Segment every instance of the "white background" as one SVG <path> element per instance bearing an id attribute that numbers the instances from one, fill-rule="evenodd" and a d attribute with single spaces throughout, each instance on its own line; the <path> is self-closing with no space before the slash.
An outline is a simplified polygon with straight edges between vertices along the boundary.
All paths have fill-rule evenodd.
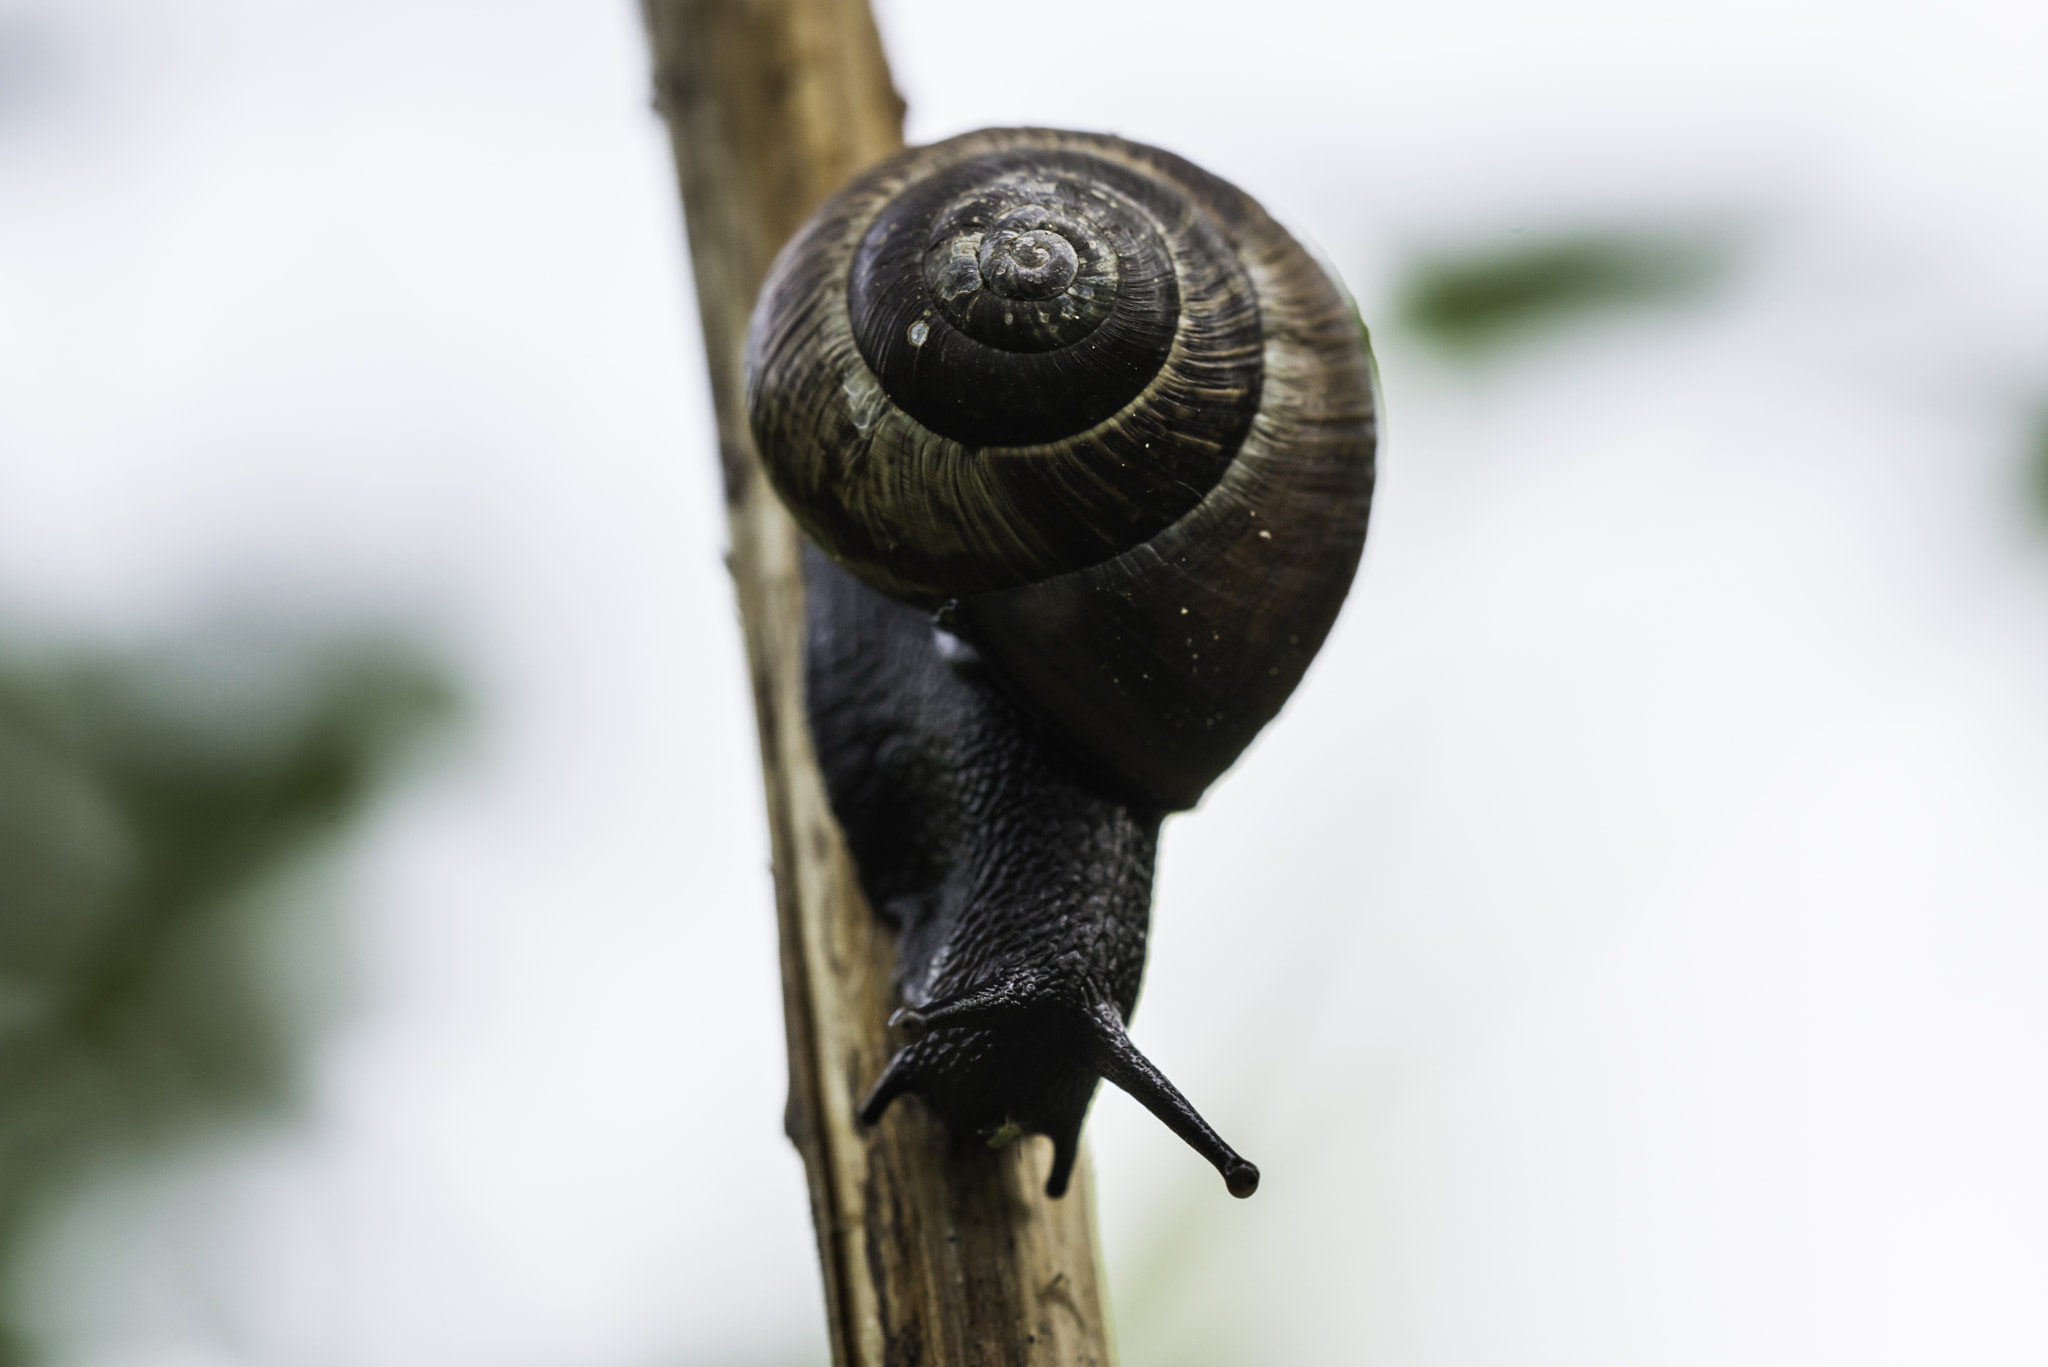
<path id="1" fill-rule="evenodd" d="M 2028 506 L 2025 461 L 2048 380 L 2048 23 L 2037 6 L 1062 3 L 976 7 L 892 0 L 880 17 L 916 140 L 1009 121 L 1105 129 L 1169 146 L 1245 186 L 1331 255 L 1375 326 L 1388 398 L 1382 484 L 1364 574 L 1331 644 L 1281 721 L 1164 845 L 1140 1043 L 1266 1176 L 1246 1203 L 1130 1101 L 1107 1092 L 1090 1123 L 1125 1364 L 2007 1364 L 2048 1358 L 2048 528 Z M 318 1052 L 301 1120 L 102 1185 L 46 1233 L 22 1310 L 66 1367 L 509 1367 L 823 1363 L 819 1297 L 799 1164 L 781 1137 L 782 1031 L 754 742 L 722 549 L 710 419 L 671 173 L 631 5 L 510 0 L 6 0 L 0 19 L 0 608 L 23 633 L 138 641 L 245 608 L 401 622 L 462 671 L 474 714 L 460 752 L 383 812 L 344 869 L 354 1004 Z M 1396 325 L 1401 272 L 1422 254 L 1496 249 L 1582 228 L 1710 226 L 1740 244 L 1727 285 L 1700 308 L 1602 319 L 1477 360 L 1442 355 Z"/>

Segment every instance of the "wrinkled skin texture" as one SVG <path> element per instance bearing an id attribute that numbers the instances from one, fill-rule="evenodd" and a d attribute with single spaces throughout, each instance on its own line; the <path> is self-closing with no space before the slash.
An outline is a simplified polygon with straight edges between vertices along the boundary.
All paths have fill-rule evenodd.
<path id="1" fill-rule="evenodd" d="M 936 626 L 931 615 L 868 589 L 807 548 L 808 645 L 807 686 L 813 735 L 829 794 L 876 911 L 899 929 L 898 983 L 905 1009 L 897 1021 L 913 1039 L 900 1050 L 862 1108 L 862 1121 L 873 1124 L 899 1094 L 914 1093 L 943 1118 L 956 1137 L 1045 1133 L 1056 1147 L 1047 1193 L 1058 1196 L 1068 1183 L 1085 1114 L 1099 1079 L 1107 1077 L 1129 1091 L 1220 1169 L 1234 1194 L 1249 1195 L 1257 1170 L 1233 1152 L 1125 1037 L 1142 975 L 1160 811 L 1123 800 L 1010 696 L 966 642 Z"/>

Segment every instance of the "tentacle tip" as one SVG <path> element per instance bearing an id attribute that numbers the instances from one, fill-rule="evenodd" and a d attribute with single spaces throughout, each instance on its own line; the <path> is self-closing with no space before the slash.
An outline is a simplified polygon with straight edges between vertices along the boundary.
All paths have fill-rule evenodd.
<path id="1" fill-rule="evenodd" d="M 1248 1198 L 1257 1191 L 1260 1180 L 1259 1168 L 1247 1161 L 1238 1158 L 1223 1169 L 1223 1174 L 1229 1194 L 1240 1199 Z"/>
<path id="2" fill-rule="evenodd" d="M 890 1028 L 897 1030 L 910 1042 L 915 1042 L 925 1037 L 929 1030 L 929 1021 L 923 1013 L 915 1008 L 906 1006 L 898 1009 L 890 1017 L 887 1023 Z"/>

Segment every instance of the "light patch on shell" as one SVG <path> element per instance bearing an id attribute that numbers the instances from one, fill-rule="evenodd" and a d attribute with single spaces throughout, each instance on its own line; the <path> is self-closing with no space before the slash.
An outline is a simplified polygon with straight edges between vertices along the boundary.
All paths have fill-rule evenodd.
<path id="1" fill-rule="evenodd" d="M 921 319 L 912 323 L 909 328 L 907 334 L 910 345 L 914 347 L 922 347 L 928 339 L 929 333 L 928 324 Z"/>
<path id="2" fill-rule="evenodd" d="M 883 417 L 892 405 L 886 393 L 868 370 L 863 366 L 850 370 L 842 381 L 842 389 L 846 396 L 848 417 L 858 431 L 866 433 Z"/>
<path id="3" fill-rule="evenodd" d="M 934 284 L 934 292 L 941 301 L 949 304 L 979 291 L 983 284 L 979 258 L 982 239 L 980 234 L 954 238 L 948 245 L 948 258 Z"/>

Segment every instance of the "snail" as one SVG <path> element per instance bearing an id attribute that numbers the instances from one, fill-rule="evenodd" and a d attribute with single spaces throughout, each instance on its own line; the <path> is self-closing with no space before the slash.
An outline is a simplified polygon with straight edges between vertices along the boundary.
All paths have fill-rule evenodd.
<path id="1" fill-rule="evenodd" d="M 776 258 L 758 300 L 745 353 L 748 416 L 769 479 L 806 535 L 808 713 L 828 795 L 873 906 L 898 929 L 899 1047 L 859 1110 L 869 1126 L 902 1094 L 917 1094 L 959 1139 L 1046 1134 L 1055 1148 L 1047 1195 L 1066 1190 L 1087 1109 L 1101 1078 L 1128 1091 L 1221 1172 L 1232 1195 L 1250 1196 L 1259 1177 L 1129 1039 L 1148 931 L 1158 831 L 1165 814 L 1190 808 L 1285 702 L 1335 620 L 1362 553 L 1373 480 L 1377 384 L 1364 327 L 1333 278 L 1246 194 L 1173 154 L 1106 135 L 996 128 L 908 150 L 862 174 L 819 209 Z"/>

